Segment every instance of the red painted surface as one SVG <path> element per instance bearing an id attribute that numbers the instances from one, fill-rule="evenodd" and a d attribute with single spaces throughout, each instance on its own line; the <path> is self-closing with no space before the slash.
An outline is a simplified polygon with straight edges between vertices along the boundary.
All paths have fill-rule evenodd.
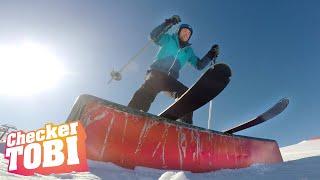
<path id="1" fill-rule="evenodd" d="M 128 168 L 133 168 L 136 166 L 141 166 L 162 169 L 177 169 L 195 172 L 203 172 L 226 168 L 238 168 L 247 167 L 255 163 L 275 163 L 282 162 L 282 158 L 276 141 L 238 136 L 225 135 L 221 133 L 193 127 L 188 127 L 184 125 L 157 120 L 142 113 L 134 113 L 111 106 L 104 102 L 100 102 L 98 98 L 85 103 L 79 120 L 86 126 L 87 140 L 87 157 L 94 160 L 112 162 L 120 166 Z"/>

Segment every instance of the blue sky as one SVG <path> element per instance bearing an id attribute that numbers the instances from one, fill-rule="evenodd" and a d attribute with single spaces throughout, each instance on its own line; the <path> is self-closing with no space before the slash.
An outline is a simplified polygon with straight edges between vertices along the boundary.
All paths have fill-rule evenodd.
<path id="1" fill-rule="evenodd" d="M 312 137 L 320 135 L 319 112 L 320 87 L 319 83 L 320 35 L 320 5 L 319 1 L 277 0 L 258 0 L 182 1 L 84 1 L 76 0 L 60 1 L 0 1 L 0 44 L 15 43 L 27 38 L 50 47 L 61 59 L 66 68 L 72 72 L 64 77 L 54 88 L 26 97 L 0 95 L 0 124 L 9 123 L 23 129 L 33 129 L 41 127 L 46 121 L 63 122 L 68 115 L 76 97 L 84 93 L 91 94 L 117 103 L 126 105 L 133 94 L 143 81 L 146 70 L 153 60 L 158 48 L 153 45 L 123 74 L 123 80 L 107 86 L 108 74 L 113 68 L 118 69 L 137 51 L 144 45 L 151 30 L 166 18 L 176 14 L 180 15 L 183 23 L 191 24 L 195 30 L 191 39 L 195 53 L 202 57 L 212 45 L 217 42 L 220 46 L 221 54 L 218 60 L 230 65 L 233 71 L 233 76 L 229 85 L 213 102 L 213 129 L 222 130 L 247 120 L 261 113 L 283 97 L 288 97 L 291 101 L 287 110 L 271 121 L 239 133 L 248 136 L 268 138 L 277 140 L 281 146 L 292 144 Z M 204 72 L 193 69 L 191 66 L 186 66 L 181 72 L 180 81 L 189 86 Z M 157 114 L 174 101 L 160 93 L 149 112 Z M 194 125 L 207 127 L 208 106 L 206 105 L 194 113 Z"/>

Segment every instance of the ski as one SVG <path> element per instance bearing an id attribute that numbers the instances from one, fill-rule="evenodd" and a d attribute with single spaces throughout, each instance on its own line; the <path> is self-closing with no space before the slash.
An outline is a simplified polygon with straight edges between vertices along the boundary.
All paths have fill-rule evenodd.
<path id="1" fill-rule="evenodd" d="M 232 134 L 248 128 L 255 126 L 264 122 L 268 120 L 273 118 L 278 115 L 285 110 L 289 103 L 289 99 L 285 98 L 284 98 L 279 101 L 273 106 L 265 112 L 258 116 L 244 123 L 229 129 L 224 131 L 224 133 L 228 134 Z"/>
<path id="2" fill-rule="evenodd" d="M 188 89 L 180 98 L 161 113 L 158 116 L 163 117 L 173 120 L 175 120 L 185 115 L 186 114 L 194 111 L 201 107 L 214 98 L 223 91 L 223 90 L 228 84 L 230 80 L 231 74 L 231 70 L 229 66 L 225 64 L 220 63 L 213 66 L 213 67 L 208 69 L 191 88 Z"/>

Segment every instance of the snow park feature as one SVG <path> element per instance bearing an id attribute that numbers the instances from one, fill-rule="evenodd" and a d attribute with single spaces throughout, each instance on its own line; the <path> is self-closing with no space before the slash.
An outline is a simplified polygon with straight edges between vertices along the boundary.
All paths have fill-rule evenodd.
<path id="1" fill-rule="evenodd" d="M 11 131 L 16 130 L 18 129 L 14 126 L 6 124 L 2 124 L 4 125 L 0 125 L 0 142 L 5 142 L 5 138 Z"/>
<path id="2" fill-rule="evenodd" d="M 132 169 L 138 166 L 160 169 L 181 170 L 195 172 L 204 172 L 213 171 L 221 169 L 229 169 L 244 168 L 256 164 L 271 164 L 283 162 L 277 142 L 273 140 L 226 134 L 219 132 L 197 127 L 187 124 L 174 121 L 139 111 L 89 95 L 81 95 L 77 100 L 68 118 L 68 122 L 79 120 L 85 128 L 87 136 L 86 145 L 88 158 L 94 160 L 107 162 L 111 162 L 122 167 Z"/>
<path id="3" fill-rule="evenodd" d="M 28 176 L 33 175 L 36 173 L 46 175 L 54 173 L 63 173 L 75 171 L 79 172 L 88 171 L 85 144 L 85 132 L 80 122 L 71 122 L 73 123 L 62 124 L 60 125 L 46 124 L 44 128 L 33 131 L 26 132 L 20 131 L 15 131 L 8 134 L 6 138 L 5 154 L 5 158 L 9 160 L 8 172 Z"/>

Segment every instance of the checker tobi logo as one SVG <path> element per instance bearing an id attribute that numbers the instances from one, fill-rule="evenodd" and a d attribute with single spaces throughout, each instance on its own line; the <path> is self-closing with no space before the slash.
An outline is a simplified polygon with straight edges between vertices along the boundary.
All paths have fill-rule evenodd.
<path id="1" fill-rule="evenodd" d="M 80 122 L 69 123 L 60 125 L 46 124 L 44 128 L 29 132 L 18 131 L 9 133 L 6 140 L 5 158 L 9 160 L 8 172 L 27 176 L 28 175 L 33 175 L 36 173 L 46 175 L 56 173 L 81 172 L 88 171 L 86 156 L 85 138 L 86 138 L 85 132 Z"/>

